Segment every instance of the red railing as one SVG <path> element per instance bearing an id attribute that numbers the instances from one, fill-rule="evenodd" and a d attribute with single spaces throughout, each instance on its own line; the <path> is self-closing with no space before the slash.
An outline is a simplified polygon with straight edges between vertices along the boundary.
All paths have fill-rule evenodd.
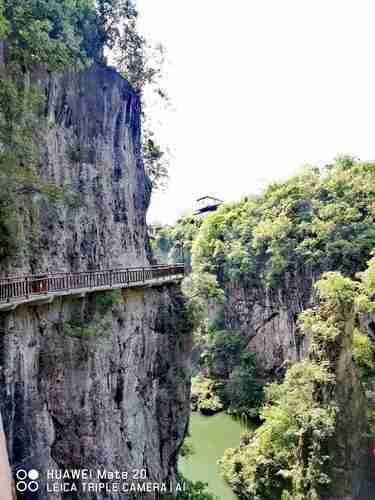
<path id="1" fill-rule="evenodd" d="M 105 287 L 113 288 L 122 286 L 125 287 L 140 284 L 146 284 L 156 279 L 178 276 L 183 276 L 185 272 L 185 268 L 183 264 L 175 265 L 144 267 L 81 272 L 77 273 L 62 273 L 5 278 L 0 279 L 0 302 L 11 302 L 12 300 L 26 298 L 33 296 L 79 289 L 84 289 L 88 288 L 93 289 Z"/>

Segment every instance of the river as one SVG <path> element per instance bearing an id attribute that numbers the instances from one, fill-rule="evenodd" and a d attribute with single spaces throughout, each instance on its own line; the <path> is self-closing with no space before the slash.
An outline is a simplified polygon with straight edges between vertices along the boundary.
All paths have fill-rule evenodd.
<path id="1" fill-rule="evenodd" d="M 238 421 L 223 412 L 209 417 L 202 416 L 198 413 L 193 413 L 191 417 L 190 428 L 191 437 L 189 439 L 194 451 L 193 455 L 187 458 L 181 458 L 179 462 L 179 468 L 182 474 L 189 479 L 195 481 L 202 481 L 208 484 L 209 491 L 221 500 L 238 500 L 238 498 L 220 476 L 217 464 L 217 460 L 221 458 L 227 448 L 231 448 L 238 447 L 241 434 L 246 431 L 246 427 Z"/>

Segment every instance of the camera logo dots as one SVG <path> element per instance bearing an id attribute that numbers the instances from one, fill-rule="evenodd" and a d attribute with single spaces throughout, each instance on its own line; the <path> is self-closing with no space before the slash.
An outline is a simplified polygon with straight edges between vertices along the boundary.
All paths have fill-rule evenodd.
<path id="1" fill-rule="evenodd" d="M 34 481 L 38 479 L 39 477 L 39 472 L 36 470 L 34 469 L 29 471 L 28 476 L 30 480 L 34 480 Z"/>
<path id="2" fill-rule="evenodd" d="M 31 492 L 35 492 L 39 490 L 39 485 L 37 481 L 39 478 L 39 473 L 37 470 L 33 469 L 27 472 L 27 471 L 23 469 L 19 469 L 16 473 L 17 482 L 16 483 L 16 487 L 17 491 L 23 493 L 27 491 Z"/>

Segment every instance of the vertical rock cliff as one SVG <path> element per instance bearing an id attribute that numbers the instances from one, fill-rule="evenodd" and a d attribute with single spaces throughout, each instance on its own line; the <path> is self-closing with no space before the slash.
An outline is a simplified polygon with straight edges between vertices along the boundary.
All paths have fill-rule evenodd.
<path id="1" fill-rule="evenodd" d="M 11 472 L 9 462 L 7 447 L 6 442 L 1 415 L 0 416 L 0 491 L 2 492 L 2 496 L 3 500 L 14 500 L 15 497 L 13 496 L 14 492 L 11 490 L 13 489 Z"/>
<path id="2" fill-rule="evenodd" d="M 298 315 L 313 303 L 313 289 L 314 277 L 301 272 L 301 275 L 287 275 L 278 289 L 268 289 L 259 286 L 255 287 L 248 286 L 244 283 L 238 282 L 229 283 L 226 287 L 225 318 L 226 328 L 240 332 L 248 339 L 248 349 L 256 353 L 259 364 L 265 372 L 273 375 L 278 374 L 282 371 L 284 362 L 288 360 L 294 361 L 300 360 L 307 355 L 308 347 L 308 340 L 297 334 L 297 321 Z"/>
<path id="3" fill-rule="evenodd" d="M 335 340 L 326 350 L 327 359 L 335 378 L 335 384 L 328 390 L 322 390 L 321 394 L 317 394 L 318 399 L 328 402 L 334 402 L 337 409 L 336 416 L 335 431 L 330 440 L 326 445 L 326 449 L 331 458 L 330 470 L 331 484 L 326 491 L 321 491 L 320 498 L 330 500 L 372 500 L 375 489 L 375 460 L 372 452 L 373 442 L 369 424 L 369 410 L 365 395 L 365 391 L 360 379 L 358 370 L 353 361 L 353 337 L 355 325 L 355 316 L 353 308 L 341 305 L 337 310 L 338 324 L 338 334 Z M 335 314 L 331 306 L 329 318 Z"/>
<path id="4" fill-rule="evenodd" d="M 47 469 L 105 469 L 113 471 L 147 470 L 147 481 L 176 483 L 177 453 L 185 434 L 188 420 L 190 383 L 189 372 L 190 332 L 183 299 L 177 283 L 152 288 L 91 294 L 84 298 L 61 298 L 48 305 L 18 308 L 14 311 L 0 313 L 0 401 L 12 468 L 37 469 L 41 474 L 39 491 L 33 498 L 41 499 L 128 498 L 125 493 L 77 493 L 45 492 Z M 16 272 L 78 271 L 150 264 L 145 220 L 150 194 L 150 188 L 140 157 L 140 99 L 116 71 L 103 65 L 94 65 L 85 71 L 61 75 L 39 74 L 32 77 L 47 96 L 40 131 L 36 131 L 41 149 L 40 179 L 57 189 L 57 199 L 47 198 L 36 191 L 32 193 L 29 204 L 20 207 L 23 249 L 7 269 Z"/>
<path id="5" fill-rule="evenodd" d="M 138 97 L 123 78 L 115 70 L 96 64 L 86 71 L 66 74 L 60 77 L 52 75 L 39 75 L 38 84 L 46 94 L 45 120 L 41 120 L 41 155 L 40 175 L 43 181 L 57 187 L 63 199 L 54 202 L 34 193 L 32 209 L 27 208 L 24 214 L 25 240 L 26 249 L 22 261 L 22 267 L 33 271 L 56 270 L 78 270 L 147 264 L 145 215 L 149 202 L 150 190 L 140 156 L 140 105 Z"/>

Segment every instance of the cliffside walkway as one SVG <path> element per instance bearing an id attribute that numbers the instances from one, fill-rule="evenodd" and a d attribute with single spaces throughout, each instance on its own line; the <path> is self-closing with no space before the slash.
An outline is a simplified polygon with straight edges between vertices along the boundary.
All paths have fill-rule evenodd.
<path id="1" fill-rule="evenodd" d="M 185 273 L 185 268 L 183 264 L 171 265 L 93 271 L 74 273 L 63 273 L 12 277 L 0 279 L 0 311 L 10 311 L 23 304 L 42 305 L 50 303 L 57 297 L 68 295 L 82 297 L 91 292 L 127 288 L 157 286 L 169 282 L 181 281 Z"/>

